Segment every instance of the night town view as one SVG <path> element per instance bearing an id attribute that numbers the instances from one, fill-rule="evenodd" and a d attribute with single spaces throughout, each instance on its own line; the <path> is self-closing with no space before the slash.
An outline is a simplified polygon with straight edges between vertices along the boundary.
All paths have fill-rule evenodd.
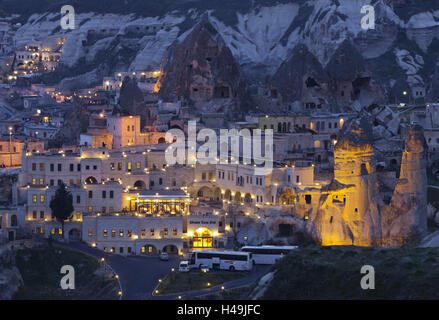
<path id="1" fill-rule="evenodd" d="M 439 298 L 439 58 L 439 0 L 71 0 L 0 0 L 0 249 L 0 300 L 153 300 L 165 309 L 168 302 L 170 317 L 194 319 L 236 316 L 259 320 L 269 315 L 263 301 L 322 300 L 434 300 Z"/>

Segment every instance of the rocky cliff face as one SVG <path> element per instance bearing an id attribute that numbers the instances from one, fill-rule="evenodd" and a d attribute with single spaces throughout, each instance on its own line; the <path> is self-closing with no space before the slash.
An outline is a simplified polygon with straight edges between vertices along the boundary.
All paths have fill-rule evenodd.
<path id="1" fill-rule="evenodd" d="M 236 112 L 247 103 L 247 84 L 231 52 L 220 35 L 205 16 L 180 43 L 175 43 L 169 50 L 164 60 L 158 84 L 160 98 L 166 101 L 171 101 L 182 98 L 189 102 L 194 109 L 199 111 L 207 104 L 213 100 L 220 104 L 232 99 L 236 102 L 234 110 L 224 109 L 216 109 L 217 112 L 231 113 Z"/>
<path id="2" fill-rule="evenodd" d="M 0 300 L 9 300 L 13 299 L 16 293 L 23 284 L 23 280 L 21 275 L 18 269 L 15 265 L 15 252 L 7 249 L 2 248 L 0 251 Z"/>
<path id="3" fill-rule="evenodd" d="M 134 114 L 143 114 L 147 111 L 143 104 L 144 99 L 143 94 L 137 84 L 136 80 L 129 77 L 127 77 L 123 80 L 119 95 L 119 103 L 123 110 L 129 113 Z"/>
<path id="4" fill-rule="evenodd" d="M 308 48 L 302 44 L 295 48 L 290 58 L 281 65 L 270 81 L 272 95 L 277 96 L 278 90 L 282 103 L 302 103 L 302 109 L 337 112 L 359 110 L 370 105 L 384 102 L 384 96 L 380 86 L 376 85 L 372 79 L 372 74 L 366 67 L 364 59 L 350 41 L 345 40 L 337 49 L 324 69 L 313 53 L 309 52 Z"/>
<path id="5" fill-rule="evenodd" d="M 383 245 L 397 245 L 402 243 L 414 235 L 424 233 L 427 228 L 427 197 L 426 155 L 427 145 L 423 133 L 422 127 L 418 126 L 414 126 L 410 131 L 405 141 L 405 148 L 403 153 L 400 171 L 400 176 L 389 205 L 383 208 L 382 213 Z"/>
<path id="6" fill-rule="evenodd" d="M 325 69 L 330 62 L 341 45 L 346 39 L 350 41 L 362 57 L 366 67 L 387 93 L 397 80 L 404 80 L 411 86 L 431 86 L 431 93 L 438 91 L 437 82 L 430 80 L 438 60 L 437 47 L 439 36 L 439 1 L 371 0 L 366 1 L 350 0 L 319 0 L 311 2 L 298 0 L 261 1 L 196 1 L 169 4 L 166 0 L 161 4 L 147 2 L 138 8 L 132 3 L 122 5 L 118 2 L 107 4 L 104 14 L 101 8 L 85 1 L 82 7 L 80 0 L 78 6 L 89 13 L 78 12 L 76 16 L 76 30 L 62 31 L 59 26 L 60 15 L 47 7 L 47 13 L 42 5 L 19 29 L 14 38 L 18 46 L 35 41 L 66 37 L 61 60 L 66 67 L 57 79 L 77 77 L 81 75 L 92 77 L 101 73 L 91 72 L 96 69 L 106 71 L 106 75 L 121 71 L 135 71 L 159 68 L 168 47 L 177 39 L 184 39 L 204 13 L 210 12 L 210 20 L 250 82 L 262 81 L 267 76 L 273 75 L 282 63 L 292 56 L 293 49 L 299 44 L 304 44 Z M 375 30 L 361 30 L 361 7 L 368 3 L 375 7 L 376 21 Z M 4 12 L 23 14 L 19 6 L 12 6 Z M 296 90 L 299 96 L 301 82 Z M 103 63 L 106 68 L 99 68 Z M 359 64 L 360 70 L 365 68 Z M 70 78 L 69 83 L 75 82 Z"/>
<path id="7" fill-rule="evenodd" d="M 324 187 L 318 208 L 315 214 L 310 215 L 307 228 L 322 245 L 349 245 L 368 246 L 380 243 L 381 235 L 380 221 L 378 183 L 375 169 L 376 163 L 369 120 L 365 118 L 347 123 L 334 150 L 334 179 L 330 185 Z"/>

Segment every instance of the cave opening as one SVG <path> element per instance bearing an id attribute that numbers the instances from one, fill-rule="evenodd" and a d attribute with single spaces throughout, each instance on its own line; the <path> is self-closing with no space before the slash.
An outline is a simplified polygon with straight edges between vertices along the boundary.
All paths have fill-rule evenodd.
<path id="1" fill-rule="evenodd" d="M 229 98 L 230 96 L 230 92 L 229 87 L 225 86 L 219 86 L 214 88 L 214 98 Z"/>
<path id="2" fill-rule="evenodd" d="M 369 77 L 359 77 L 361 78 L 356 78 L 352 83 L 353 90 L 353 94 L 356 98 L 357 97 L 360 95 L 362 89 L 364 89 L 368 87 L 370 83 L 371 78 Z"/>
<path id="3" fill-rule="evenodd" d="M 316 87 L 320 87 L 318 83 L 316 82 L 314 78 L 310 77 L 308 77 L 306 81 L 305 82 L 305 83 L 307 87 L 307 88 Z"/>
<path id="4" fill-rule="evenodd" d="M 279 236 L 282 237 L 288 237 L 292 235 L 293 233 L 293 226 L 290 224 L 279 224 Z"/>

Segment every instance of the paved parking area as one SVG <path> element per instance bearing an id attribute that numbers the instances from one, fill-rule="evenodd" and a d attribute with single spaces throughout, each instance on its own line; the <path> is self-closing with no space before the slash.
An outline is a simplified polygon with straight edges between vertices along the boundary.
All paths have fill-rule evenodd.
<path id="1" fill-rule="evenodd" d="M 103 257 L 110 267 L 118 274 L 123 293 L 122 299 L 132 300 L 145 299 L 177 299 L 179 294 L 163 296 L 153 296 L 152 293 L 158 283 L 158 280 L 165 277 L 174 267 L 177 272 L 180 260 L 180 256 L 172 255 L 169 256 L 169 261 L 162 261 L 156 256 L 149 257 L 135 256 L 125 257 L 120 255 L 104 253 L 100 250 L 91 247 L 81 242 L 72 242 L 68 244 L 60 243 L 53 244 L 77 250 L 89 255 L 99 258 Z M 251 284 L 264 274 L 270 269 L 271 265 L 256 265 L 250 273 L 245 277 L 225 284 L 225 288 L 229 289 Z M 214 287 L 190 292 L 180 295 L 185 299 L 190 299 L 197 296 L 216 292 L 221 290 L 221 286 Z"/>

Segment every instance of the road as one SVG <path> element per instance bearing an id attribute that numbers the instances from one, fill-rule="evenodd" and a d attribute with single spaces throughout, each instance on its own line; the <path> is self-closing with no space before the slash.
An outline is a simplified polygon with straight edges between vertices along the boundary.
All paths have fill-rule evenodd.
<path id="1" fill-rule="evenodd" d="M 76 242 L 64 243 L 54 242 L 54 245 L 69 248 L 79 251 L 97 258 L 104 258 L 106 262 L 114 271 L 119 277 L 123 293 L 122 300 L 142 300 L 146 299 L 165 300 L 176 300 L 180 294 L 183 299 L 191 299 L 197 296 L 214 293 L 221 290 L 221 285 L 215 287 L 178 294 L 162 296 L 155 296 L 152 294 L 160 279 L 163 279 L 174 267 L 177 271 L 180 257 L 170 255 L 169 261 L 162 261 L 157 257 L 151 257 L 131 256 L 127 257 L 115 254 L 109 254 L 95 248 L 93 248 L 82 242 Z M 253 269 L 246 277 L 229 282 L 223 285 L 227 289 L 231 289 L 251 284 L 268 271 L 271 266 L 257 265 Z"/>
<path id="2" fill-rule="evenodd" d="M 201 296 L 217 293 L 222 290 L 222 285 L 226 291 L 235 288 L 246 286 L 251 284 L 258 280 L 259 278 L 269 271 L 272 266 L 270 265 L 255 265 L 252 271 L 248 273 L 248 275 L 240 279 L 235 280 L 224 284 L 213 287 L 200 290 L 191 291 L 186 293 L 180 293 L 168 295 L 164 295 L 154 296 L 153 299 L 168 300 L 176 300 L 179 296 L 183 299 L 189 300 Z"/>

